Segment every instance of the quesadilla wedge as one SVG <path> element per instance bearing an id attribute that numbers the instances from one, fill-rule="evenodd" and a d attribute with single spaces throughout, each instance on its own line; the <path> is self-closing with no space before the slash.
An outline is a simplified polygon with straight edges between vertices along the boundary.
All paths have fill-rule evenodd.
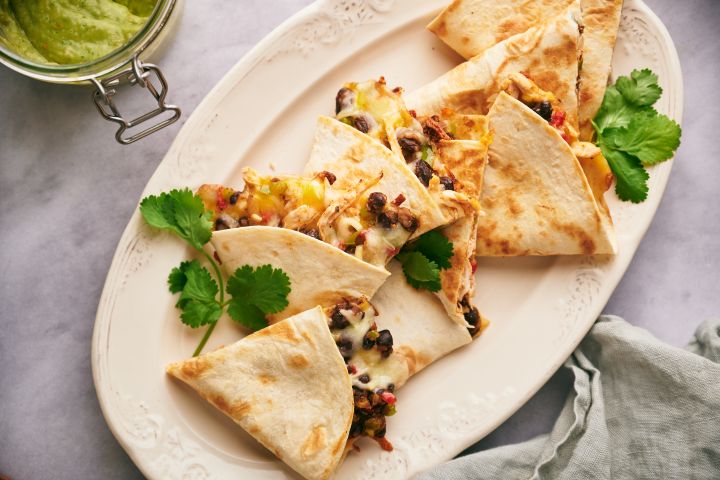
<path id="1" fill-rule="evenodd" d="M 443 108 L 449 108 L 461 114 L 487 114 L 499 91 L 501 82 L 511 73 L 524 73 L 541 88 L 554 94 L 566 115 L 564 120 L 576 133 L 578 128 L 576 83 L 577 84 L 580 49 L 579 3 L 574 2 L 569 9 L 553 19 L 529 29 L 525 32 L 506 39 L 467 61 L 425 86 L 405 96 L 406 105 L 421 115 L 431 115 L 438 112 Z"/>
<path id="2" fill-rule="evenodd" d="M 328 479 L 342 460 L 353 418 L 354 409 L 352 383 L 342 357 L 328 328 L 325 315 L 319 307 L 256 332 L 229 346 L 167 366 L 167 373 L 189 385 L 207 401 L 227 415 L 281 460 L 307 479 Z"/>
<path id="3" fill-rule="evenodd" d="M 604 198 L 604 193 L 610 189 L 614 177 L 609 165 L 599 148 L 591 143 L 579 141 L 575 138 L 575 132 L 571 129 L 562 120 L 564 113 L 560 108 L 556 98 L 551 92 L 544 91 L 528 78 L 520 74 L 511 74 L 502 82 L 501 89 L 530 108 L 545 120 L 560 133 L 562 138 L 570 144 L 579 162 L 591 188 L 600 212 L 605 229 L 612 232 L 613 226 L 611 215 Z"/>
<path id="4" fill-rule="evenodd" d="M 475 57 L 499 42 L 538 26 L 561 13 L 573 4 L 573 0 L 507 0 L 500 2 L 492 0 L 455 0 L 426 27 L 466 59 Z M 578 81 L 578 109 L 580 140 L 591 141 L 594 132 L 591 122 L 600 107 L 607 84 L 624 0 L 581 0 L 583 33 L 582 60 Z"/>
<path id="5" fill-rule="evenodd" d="M 352 190 L 361 192 L 353 202 L 329 212 L 323 225 L 332 227 L 330 233 L 321 231 L 321 238 L 343 249 L 352 251 L 364 260 L 375 265 L 385 265 L 412 236 L 416 236 L 446 223 L 445 217 L 426 189 L 407 166 L 396 159 L 393 153 L 379 142 L 350 126 L 329 117 L 319 117 L 310 158 L 305 167 L 305 174 L 310 177 L 331 169 L 336 178 L 331 189 L 343 191 Z"/>
<path id="6" fill-rule="evenodd" d="M 608 82 L 611 70 L 611 64 L 622 12 L 623 0 L 581 0 L 584 30 L 583 35 L 583 59 L 579 79 L 579 94 L 578 92 L 580 140 L 589 141 L 593 140 L 594 130 L 591 122 L 595 117 L 601 105 Z"/>
<path id="7" fill-rule="evenodd" d="M 401 162 L 407 165 L 417 178 L 426 188 L 444 216 L 444 223 L 449 223 L 470 213 L 475 206 L 464 194 L 455 191 L 454 184 L 456 180 L 451 171 L 446 167 L 438 153 L 436 147 L 440 141 L 451 139 L 438 123 L 437 118 L 427 117 L 418 117 L 406 108 L 402 96 L 402 88 L 388 89 L 384 78 L 358 83 L 354 82 L 345 84 L 339 91 L 336 97 L 336 119 L 377 140 L 391 150 Z"/>
<path id="8" fill-rule="evenodd" d="M 505 39 L 525 31 L 559 15 L 572 5 L 573 0 L 453 0 L 426 28 L 466 59 L 472 58 Z"/>
<path id="9" fill-rule="evenodd" d="M 326 479 L 330 477 L 354 442 L 362 437 L 370 437 L 386 450 L 392 450 L 392 446 L 386 438 L 386 417 L 395 413 L 395 389 L 403 385 L 409 376 L 408 361 L 404 355 L 394 350 L 392 336 L 388 330 L 379 330 L 375 321 L 377 312 L 365 298 L 345 300 L 337 305 L 324 309 L 317 307 L 296 315 L 250 335 L 231 345 L 203 355 L 169 365 L 166 370 L 168 374 L 186 383 L 210 403 L 228 416 L 289 466 L 308 479 Z"/>
<path id="10" fill-rule="evenodd" d="M 385 268 L 371 265 L 326 243 L 299 232 L 282 228 L 259 226 L 244 227 L 217 231 L 211 236 L 211 242 L 224 269 L 230 274 L 244 265 L 255 267 L 267 264 L 278 266 L 288 275 L 292 288 L 288 296 L 288 306 L 282 311 L 266 317 L 271 324 L 319 305 L 325 307 L 339 303 L 343 298 L 372 297 L 390 274 Z"/>
<path id="11" fill-rule="evenodd" d="M 489 163 L 485 170 L 481 205 L 485 216 L 481 219 L 478 230 L 477 254 L 483 256 L 594 254 L 611 254 L 616 252 L 616 241 L 612 227 L 604 222 L 598 204 L 582 169 L 570 146 L 562 138 L 559 132 L 528 107 L 504 92 L 500 92 L 488 115 L 494 138 L 489 150 Z"/>
<path id="12" fill-rule="evenodd" d="M 322 171 L 309 177 L 289 176 L 263 177 L 247 167 L 244 172 L 245 188 L 241 191 L 217 185 L 202 185 L 198 191 L 207 211 L 212 211 L 215 231 L 257 225 L 292 229 L 321 240 L 372 265 L 383 267 L 421 225 L 434 225 L 443 221 L 439 211 L 411 173 L 398 168 L 386 168 L 373 178 L 357 176 L 357 181 L 344 181 L 342 188 L 330 187 L 337 179 L 332 172 Z M 369 144 L 366 154 L 372 158 L 373 149 L 387 149 L 368 138 L 361 136 L 361 142 L 353 152 L 359 152 Z M 355 134 L 362 135 L 351 128 L 340 125 Z M 385 202 L 381 205 L 374 200 L 385 198 Z"/>

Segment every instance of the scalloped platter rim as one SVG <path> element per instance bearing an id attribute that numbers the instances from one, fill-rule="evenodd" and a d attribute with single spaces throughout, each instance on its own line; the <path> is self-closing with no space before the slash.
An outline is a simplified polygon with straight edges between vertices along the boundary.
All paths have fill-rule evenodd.
<path id="1" fill-rule="evenodd" d="M 449 459 L 496 428 L 534 394 L 573 351 L 601 311 L 626 270 L 659 204 L 672 167 L 672 161 L 651 168 L 649 200 L 638 205 L 619 202 L 612 193 L 607 196 L 617 228 L 620 253 L 613 257 L 482 259 L 479 263 L 476 302 L 493 323 L 477 341 L 430 366 L 411 381 L 399 395 L 399 413 L 389 420 L 388 432 L 396 450 L 388 454 L 371 445 L 348 457 L 335 476 L 340 479 L 402 479 Z M 283 23 L 253 49 L 215 86 L 188 120 L 147 185 L 142 196 L 178 187 L 196 187 L 205 182 L 240 184 L 240 168 L 250 165 L 263 171 L 300 172 L 309 151 L 315 116 L 330 113 L 335 92 L 343 82 L 385 76 L 390 84 L 413 90 L 459 63 L 460 59 L 423 28 L 448 0 L 319 0 Z M 173 238 L 146 228 L 136 212 L 122 235 L 99 303 L 92 345 L 93 376 L 102 411 L 113 434 L 148 479 L 195 480 L 235 477 L 260 479 L 296 478 L 295 474 L 230 421 L 191 392 L 166 378 L 163 365 L 190 355 L 201 334 L 181 326 L 164 282 L 169 269 L 192 254 Z M 658 73 L 664 92 L 657 109 L 681 123 L 684 87 L 677 52 L 664 25 L 641 0 L 626 0 L 613 63 L 613 77 L 646 66 Z M 243 332 L 222 318 L 208 348 L 235 341 Z"/>

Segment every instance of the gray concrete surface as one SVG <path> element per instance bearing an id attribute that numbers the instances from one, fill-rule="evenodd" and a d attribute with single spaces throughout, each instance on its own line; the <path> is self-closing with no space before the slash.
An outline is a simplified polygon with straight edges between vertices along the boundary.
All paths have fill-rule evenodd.
<path id="1" fill-rule="evenodd" d="M 148 179 L 179 129 L 174 127 L 134 146 L 122 147 L 112 141 L 113 127 L 100 120 L 90 103 L 88 90 L 42 84 L 0 67 L 0 474 L 16 480 L 138 479 L 143 477 L 106 427 L 96 398 L 90 368 L 90 342 L 97 303 L 115 246 Z M 720 315 L 720 151 L 717 126 L 720 121 L 720 95 L 717 83 L 720 76 L 720 0 L 646 0 L 669 28 L 679 51 L 685 78 L 685 110 L 683 142 L 661 207 L 630 268 L 605 310 L 646 328 L 668 343 L 683 345 L 701 319 Z M 186 1 L 179 33 L 161 61 L 171 83 L 171 99 L 184 107 L 183 122 L 222 75 L 248 50 L 279 23 L 310 2 L 306 0 L 242 1 L 212 2 Z M 482 449 L 526 439 L 550 429 L 570 383 L 567 375 L 561 371 L 520 411 L 472 449 Z"/>

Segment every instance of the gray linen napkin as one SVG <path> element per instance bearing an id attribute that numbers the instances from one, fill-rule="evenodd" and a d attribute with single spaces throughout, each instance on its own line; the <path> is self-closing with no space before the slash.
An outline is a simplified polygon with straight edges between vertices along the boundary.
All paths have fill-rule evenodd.
<path id="1" fill-rule="evenodd" d="M 664 344 L 645 330 L 632 326 L 617 316 L 601 316 L 566 364 L 574 376 L 574 386 L 551 433 L 520 444 L 504 446 L 462 457 L 417 475 L 416 480 L 543 479 L 653 479 L 720 479 L 720 346 L 720 322 L 705 322 L 698 327 L 693 340 L 685 350 Z"/>

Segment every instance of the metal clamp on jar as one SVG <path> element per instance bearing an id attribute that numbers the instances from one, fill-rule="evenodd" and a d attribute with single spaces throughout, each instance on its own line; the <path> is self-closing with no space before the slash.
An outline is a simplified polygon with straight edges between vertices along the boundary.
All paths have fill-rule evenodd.
<path id="1" fill-rule="evenodd" d="M 157 0 L 144 25 L 138 26 L 138 30 L 125 44 L 98 58 L 89 58 L 78 61 L 83 52 L 68 57 L 70 62 L 47 59 L 44 53 L 50 51 L 49 41 L 38 41 L 49 35 L 56 35 L 58 42 L 56 53 L 63 54 L 64 35 L 75 39 L 88 30 L 90 23 L 80 16 L 75 25 L 70 13 L 84 6 L 83 0 L 66 0 L 49 7 L 53 12 L 41 12 L 29 1 L 0 0 L 0 63 L 26 76 L 47 82 L 77 85 L 91 85 L 95 87 L 92 98 L 100 114 L 105 118 L 119 125 L 115 137 L 120 144 L 130 144 L 155 132 L 177 121 L 182 113 L 179 107 L 166 103 L 168 84 L 158 65 L 144 62 L 158 49 L 174 27 L 181 7 L 180 0 Z M 128 120 L 121 113 L 114 100 L 117 90 L 124 85 L 136 85 L 147 90 L 154 99 L 154 108 L 138 117 Z M 107 0 L 108 13 L 97 10 L 90 12 L 94 15 L 124 15 L 123 7 L 129 9 L 130 1 Z M 57 16 L 52 20 L 56 30 L 45 28 L 35 20 L 34 15 L 43 15 L 46 22 L 51 14 Z M 136 133 L 126 136 L 127 130 L 140 125 L 145 127 Z M 170 112 L 170 116 L 153 124 L 152 120 L 165 112 Z M 128 11 L 126 15 L 135 21 L 145 18 Z M 35 31 L 24 31 L 21 27 L 21 20 L 26 25 Z M 31 35 L 35 33 L 39 39 L 32 43 Z M 122 19 L 121 28 L 128 28 L 127 22 Z M 149 5 L 155 2 L 148 0 Z"/>

